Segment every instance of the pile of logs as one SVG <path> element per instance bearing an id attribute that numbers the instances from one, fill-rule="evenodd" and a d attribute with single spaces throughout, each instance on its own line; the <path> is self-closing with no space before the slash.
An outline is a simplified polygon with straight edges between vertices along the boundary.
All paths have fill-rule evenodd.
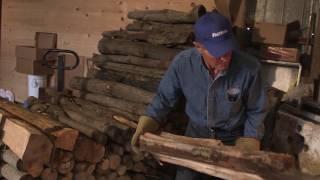
<path id="1" fill-rule="evenodd" d="M 164 10 L 156 11 L 150 10 L 129 12 L 128 17 L 134 21 L 127 26 L 125 30 L 115 31 L 109 31 L 102 33 L 103 37 L 98 44 L 100 55 L 94 53 L 92 60 L 95 67 L 90 70 L 89 77 L 94 78 L 119 82 L 141 88 L 153 92 L 155 92 L 161 79 L 173 58 L 184 49 L 192 46 L 193 36 L 193 25 L 198 18 L 206 12 L 205 6 L 200 5 L 193 8 L 191 12 L 187 13 L 170 10 Z"/>
<path id="2" fill-rule="evenodd" d="M 42 113 L 47 113 L 53 116 L 56 120 L 42 114 L 29 111 L 16 104 L 0 100 L 0 111 L 1 123 L 3 131 L 1 158 L 0 174 L 7 179 L 14 180 L 39 178 L 45 180 L 54 180 L 58 179 L 69 180 L 92 180 L 96 179 L 103 180 L 128 180 L 132 179 L 143 180 L 149 177 L 165 179 L 171 178 L 167 174 L 162 173 L 157 162 L 150 158 L 135 154 L 131 148 L 130 142 L 134 129 L 128 128 L 136 125 L 124 114 L 118 113 L 107 107 L 80 98 L 60 97 L 59 105 L 54 105 L 45 103 L 46 107 Z M 30 109 L 35 109 L 39 104 L 33 104 Z M 114 116 L 120 121 L 115 121 L 113 117 Z"/>

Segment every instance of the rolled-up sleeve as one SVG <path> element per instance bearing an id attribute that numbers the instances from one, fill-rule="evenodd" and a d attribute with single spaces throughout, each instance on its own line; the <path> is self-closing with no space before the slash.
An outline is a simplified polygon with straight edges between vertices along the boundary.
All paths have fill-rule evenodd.
<path id="1" fill-rule="evenodd" d="M 253 78 L 250 84 L 249 89 L 247 96 L 246 111 L 247 118 L 245 124 L 244 136 L 247 137 L 251 137 L 255 138 L 260 139 L 263 137 L 264 131 L 264 120 L 266 116 L 267 112 L 267 102 L 266 87 L 262 79 L 261 73 L 260 69 Z"/>
<path id="2" fill-rule="evenodd" d="M 146 113 L 146 115 L 160 122 L 165 120 L 167 115 L 175 106 L 182 95 L 181 87 L 179 82 L 178 73 L 179 70 L 178 65 L 178 61 L 182 58 L 181 55 L 177 55 L 173 61 L 162 79 L 158 88 L 158 89 L 157 93 L 152 102 L 148 107 Z"/>

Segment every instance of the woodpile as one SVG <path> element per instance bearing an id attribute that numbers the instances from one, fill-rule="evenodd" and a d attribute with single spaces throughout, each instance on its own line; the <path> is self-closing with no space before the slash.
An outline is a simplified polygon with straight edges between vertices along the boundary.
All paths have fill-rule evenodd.
<path id="1" fill-rule="evenodd" d="M 0 105 L 1 124 L 3 130 L 1 158 L 0 171 L 2 177 L 12 180 L 29 179 L 57 180 L 58 179 L 72 180 L 103 179 L 145 179 L 149 177 L 162 178 L 167 176 L 158 169 L 158 164 L 151 158 L 136 154 L 132 151 L 130 141 L 134 131 L 130 127 L 130 123 L 136 125 L 126 114 L 117 113 L 110 108 L 79 98 L 61 97 L 58 105 L 47 104 L 45 111 L 40 113 L 32 113 L 16 104 L 11 103 L 1 100 Z M 49 130 L 44 127 L 51 123 L 55 123 L 59 125 L 54 129 Z M 69 143 L 73 144 L 71 149 L 65 148 L 61 148 L 63 144 Z M 56 120 L 52 119 L 47 116 L 43 115 L 45 113 L 55 115 Z M 123 120 L 118 121 L 113 118 L 114 116 Z M 62 136 L 57 133 L 53 136 L 56 131 L 61 132 Z M 41 127 L 39 122 L 44 123 Z M 77 132 L 77 136 L 74 136 L 75 132 Z M 31 117 L 35 119 L 27 119 Z M 56 140 L 59 136 L 59 141 Z M 70 144 L 67 147 L 71 148 Z"/>
<path id="2" fill-rule="evenodd" d="M 200 5 L 195 7 L 189 13 L 170 10 L 162 10 L 158 11 L 148 10 L 137 10 L 129 13 L 128 17 L 134 21 L 127 26 L 125 30 L 103 32 L 103 37 L 98 44 L 98 49 L 101 54 L 93 54 L 92 61 L 94 66 L 89 73 L 89 77 L 103 80 L 114 81 L 144 89 L 152 92 L 156 91 L 160 81 L 173 58 L 180 52 L 188 47 L 192 47 L 192 43 L 194 38 L 193 31 L 193 25 L 200 16 L 206 13 L 206 8 Z"/>

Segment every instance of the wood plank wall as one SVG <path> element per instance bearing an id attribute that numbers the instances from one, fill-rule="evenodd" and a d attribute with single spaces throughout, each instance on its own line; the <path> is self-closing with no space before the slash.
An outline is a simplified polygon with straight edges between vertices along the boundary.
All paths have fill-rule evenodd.
<path id="1" fill-rule="evenodd" d="M 214 8 L 214 0 L 53 0 L 8 0 L 3 2 L 2 8 L 1 41 L 0 76 L 0 88 L 10 89 L 14 92 L 18 101 L 24 100 L 27 96 L 27 77 L 26 75 L 15 72 L 15 45 L 33 45 L 35 32 L 39 31 L 46 32 L 54 32 L 58 33 L 58 48 L 69 49 L 75 50 L 79 55 L 89 57 L 98 50 L 96 49 L 97 43 L 101 36 L 101 32 L 108 30 L 114 30 L 125 27 L 129 21 L 126 16 L 129 11 L 136 9 L 163 9 L 165 8 L 184 11 L 189 11 L 194 5 L 201 4 L 205 5 L 209 10 Z"/>

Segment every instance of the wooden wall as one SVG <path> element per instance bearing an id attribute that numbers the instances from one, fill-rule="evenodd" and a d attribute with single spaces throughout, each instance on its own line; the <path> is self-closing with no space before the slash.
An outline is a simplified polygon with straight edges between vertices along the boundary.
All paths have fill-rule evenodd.
<path id="1" fill-rule="evenodd" d="M 27 77 L 26 75 L 15 72 L 15 45 L 34 45 L 34 33 L 38 31 L 47 32 L 54 32 L 58 33 L 58 48 L 69 49 L 75 50 L 79 55 L 90 57 L 93 53 L 97 52 L 96 46 L 102 32 L 106 30 L 114 30 L 125 26 L 129 21 L 126 16 L 129 11 L 136 9 L 162 9 L 166 8 L 184 11 L 189 11 L 195 4 L 203 4 L 209 9 L 213 9 L 214 5 L 214 0 L 5 0 L 2 6 L 1 47 L 0 70 L 0 88 L 12 90 L 15 94 L 18 101 L 21 101 L 27 97 Z"/>

